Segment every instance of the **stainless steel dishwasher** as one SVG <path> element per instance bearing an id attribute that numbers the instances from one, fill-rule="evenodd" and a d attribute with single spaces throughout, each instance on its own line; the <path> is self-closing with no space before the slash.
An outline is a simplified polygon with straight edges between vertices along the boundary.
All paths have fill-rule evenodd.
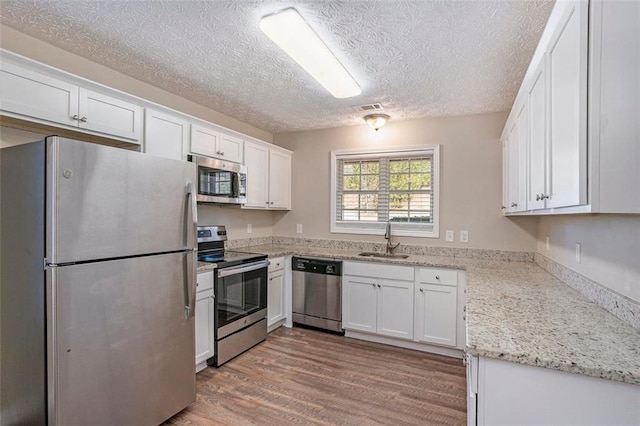
<path id="1" fill-rule="evenodd" d="M 342 308 L 341 296 L 342 280 L 342 262 L 329 260 L 297 257 L 292 257 L 292 300 L 293 322 L 339 333 L 343 333 L 341 318 Z"/>

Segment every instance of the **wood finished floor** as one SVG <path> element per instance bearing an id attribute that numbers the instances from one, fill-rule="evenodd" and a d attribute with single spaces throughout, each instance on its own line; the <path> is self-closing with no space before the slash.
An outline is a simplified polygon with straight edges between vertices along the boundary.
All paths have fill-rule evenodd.
<path id="1" fill-rule="evenodd" d="M 197 374 L 197 401 L 167 421 L 167 425 L 200 425 L 213 424 L 236 425 L 288 425 L 292 424 L 345 425 L 464 425 L 466 421 L 466 375 L 461 360 L 372 343 L 302 328 L 289 329 L 282 327 L 268 335 L 267 340 L 217 369 L 209 367 Z"/>

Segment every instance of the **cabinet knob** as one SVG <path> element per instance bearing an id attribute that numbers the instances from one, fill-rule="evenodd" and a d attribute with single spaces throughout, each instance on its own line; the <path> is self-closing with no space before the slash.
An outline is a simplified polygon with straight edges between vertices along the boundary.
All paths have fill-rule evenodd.
<path id="1" fill-rule="evenodd" d="M 540 201 L 540 195 L 538 194 L 536 194 L 536 201 Z"/>
<path id="2" fill-rule="evenodd" d="M 376 285 L 378 286 L 376 287 L 381 288 L 381 285 L 379 284 Z"/>
<path id="3" fill-rule="evenodd" d="M 220 152 L 220 155 L 223 156 L 225 155 L 224 152 Z"/>
<path id="4" fill-rule="evenodd" d="M 502 210 L 506 209 L 506 206 L 501 206 L 501 209 L 504 209 Z"/>
<path id="5" fill-rule="evenodd" d="M 436 275 L 435 278 L 436 280 L 440 280 L 440 276 L 438 275 Z"/>
<path id="6" fill-rule="evenodd" d="M 266 201 L 267 206 L 269 203 L 269 201 Z"/>
<path id="7" fill-rule="evenodd" d="M 83 116 L 84 117 L 80 118 L 80 121 L 83 122 L 87 122 L 87 117 Z"/>
<path id="8" fill-rule="evenodd" d="M 269 203 L 272 205 L 275 203 L 272 201 Z"/>
<path id="9" fill-rule="evenodd" d="M 550 198 L 549 195 L 541 194 L 540 195 L 540 200 L 542 200 Z"/>
<path id="10" fill-rule="evenodd" d="M 517 207 L 518 204 L 514 202 L 512 202 L 511 205 L 511 207 Z"/>
<path id="11" fill-rule="evenodd" d="M 76 120 L 76 121 L 79 120 L 79 116 L 78 115 L 75 115 L 71 116 L 71 119 Z"/>
<path id="12" fill-rule="evenodd" d="M 376 285 L 375 282 L 374 284 L 373 282 L 372 285 L 375 289 Z"/>
<path id="13" fill-rule="evenodd" d="M 423 290 L 425 289 L 421 288 L 418 290 L 422 293 L 425 291 Z"/>

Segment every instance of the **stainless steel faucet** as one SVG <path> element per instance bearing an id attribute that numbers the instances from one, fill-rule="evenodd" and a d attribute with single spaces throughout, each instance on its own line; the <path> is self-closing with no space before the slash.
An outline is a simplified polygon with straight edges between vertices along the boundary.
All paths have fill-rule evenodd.
<path id="1" fill-rule="evenodd" d="M 395 249 L 401 244 L 397 242 L 394 246 L 391 242 L 392 235 L 391 234 L 391 225 L 390 221 L 388 221 L 386 226 L 386 230 L 384 238 L 387 240 L 386 253 L 391 254 L 392 254 Z"/>

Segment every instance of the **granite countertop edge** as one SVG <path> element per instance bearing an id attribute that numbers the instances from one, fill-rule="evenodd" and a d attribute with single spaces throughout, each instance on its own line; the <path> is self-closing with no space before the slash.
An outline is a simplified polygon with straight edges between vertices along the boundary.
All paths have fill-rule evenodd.
<path id="1" fill-rule="evenodd" d="M 244 247 L 237 250 L 266 255 L 271 258 L 294 255 L 364 262 L 386 263 L 391 265 L 446 268 L 464 270 L 467 276 L 467 318 L 466 331 L 467 335 L 465 353 L 512 362 L 633 384 L 640 385 L 640 362 L 634 359 L 640 359 L 640 332 L 580 296 L 572 289 L 531 262 L 521 262 L 485 259 L 476 259 L 422 255 L 410 255 L 405 259 L 374 258 L 358 256 L 359 251 L 349 250 L 337 250 L 296 246 L 266 245 Z M 531 345 L 526 334 L 521 345 L 518 341 L 520 330 L 531 326 L 531 322 L 523 320 L 520 325 L 510 317 L 510 312 L 486 293 L 494 289 L 504 290 L 512 283 L 528 285 L 527 280 L 542 282 L 545 286 L 540 291 L 551 291 L 553 297 L 561 297 L 580 304 L 583 309 L 593 309 L 598 317 L 604 317 L 614 327 L 624 330 L 627 345 L 621 354 L 616 350 L 615 357 L 622 358 L 622 362 L 629 364 L 628 368 L 620 367 L 617 360 L 612 360 L 595 349 L 581 348 L 584 353 L 567 351 L 563 337 L 571 338 L 573 332 L 567 332 L 567 336 L 556 337 L 560 333 L 550 325 L 545 332 L 559 341 L 557 350 L 565 354 L 553 354 L 554 348 L 537 349 L 536 344 L 530 347 L 530 354 L 522 350 L 522 346 Z M 198 264 L 198 272 L 214 269 L 206 264 Z M 482 309 L 496 309 L 496 315 L 483 315 Z M 506 333 L 498 321 L 511 322 Z M 535 298 L 535 294 L 526 294 L 530 298 Z M 536 326 L 545 326 L 541 321 Z M 586 334 L 593 334 L 591 328 Z M 603 329 L 602 336 L 608 331 Z"/>

